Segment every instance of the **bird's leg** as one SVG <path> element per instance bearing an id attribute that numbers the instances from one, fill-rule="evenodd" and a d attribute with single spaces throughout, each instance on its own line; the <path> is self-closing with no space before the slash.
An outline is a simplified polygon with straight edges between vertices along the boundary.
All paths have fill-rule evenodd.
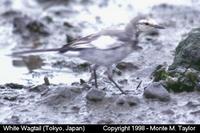
<path id="1" fill-rule="evenodd" d="M 97 75 L 96 71 L 98 67 L 98 65 L 92 65 L 91 68 L 91 76 L 89 80 L 89 83 L 93 78 L 95 81 L 95 87 L 98 88 L 97 79 Z"/>
<path id="2" fill-rule="evenodd" d="M 113 79 L 112 77 L 113 75 L 112 69 L 109 67 L 107 67 L 107 75 L 109 80 L 119 89 L 122 94 L 126 94 L 121 88 Z"/>
<path id="3" fill-rule="evenodd" d="M 95 82 L 95 87 L 98 88 L 97 80 L 97 76 L 96 69 L 93 69 L 94 78 Z"/>

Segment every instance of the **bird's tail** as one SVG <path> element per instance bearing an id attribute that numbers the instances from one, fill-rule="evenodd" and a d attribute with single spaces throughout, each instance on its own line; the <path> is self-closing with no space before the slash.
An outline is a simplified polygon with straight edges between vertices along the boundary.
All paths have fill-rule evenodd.
<path id="1" fill-rule="evenodd" d="M 12 53 L 12 55 L 18 55 L 25 54 L 34 53 L 47 52 L 59 52 L 60 50 L 60 48 L 53 48 L 51 49 L 37 49 L 33 50 L 21 51 Z"/>

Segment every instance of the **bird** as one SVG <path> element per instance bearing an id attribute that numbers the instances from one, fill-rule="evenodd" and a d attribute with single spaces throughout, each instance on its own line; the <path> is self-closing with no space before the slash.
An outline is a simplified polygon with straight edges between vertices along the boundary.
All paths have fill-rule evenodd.
<path id="1" fill-rule="evenodd" d="M 13 55 L 42 52 L 52 52 L 52 51 L 61 53 L 62 54 L 66 54 L 69 52 L 75 52 L 76 54 L 72 56 L 78 57 L 82 59 L 87 61 L 92 64 L 91 69 L 91 75 L 94 79 L 96 89 L 97 87 L 98 89 L 97 79 L 97 75 L 96 71 L 99 66 L 104 66 L 106 69 L 107 76 L 110 81 L 117 87 L 122 94 L 126 94 L 126 93 L 114 80 L 112 74 L 113 76 L 112 66 L 117 63 L 121 61 L 134 51 L 138 49 L 139 40 L 139 36 L 143 33 L 149 32 L 149 31 L 157 29 L 164 29 L 164 27 L 160 25 L 153 19 L 145 15 L 139 15 L 135 17 L 126 25 L 125 25 L 124 29 L 107 29 L 99 31 L 99 32 L 82 37 L 78 38 L 71 42 L 60 47 L 61 48 L 41 49 L 30 50 L 24 51 L 14 52 Z"/>

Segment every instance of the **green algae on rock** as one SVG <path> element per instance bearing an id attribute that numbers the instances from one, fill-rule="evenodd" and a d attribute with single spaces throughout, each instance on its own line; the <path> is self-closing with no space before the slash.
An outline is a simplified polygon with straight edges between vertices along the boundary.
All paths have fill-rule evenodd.
<path id="1" fill-rule="evenodd" d="M 161 80 L 166 80 L 166 79 L 169 75 L 168 74 L 166 66 L 160 65 L 159 64 L 156 68 L 156 69 L 152 74 L 153 78 L 154 76 L 154 81 L 157 82 Z"/>

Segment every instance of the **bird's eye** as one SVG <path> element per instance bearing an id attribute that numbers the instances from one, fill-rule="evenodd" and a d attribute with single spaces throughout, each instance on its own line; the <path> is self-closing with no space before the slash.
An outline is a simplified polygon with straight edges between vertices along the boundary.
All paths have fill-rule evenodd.
<path id="1" fill-rule="evenodd" d="M 151 25 L 148 23 L 143 23 L 146 25 Z"/>

